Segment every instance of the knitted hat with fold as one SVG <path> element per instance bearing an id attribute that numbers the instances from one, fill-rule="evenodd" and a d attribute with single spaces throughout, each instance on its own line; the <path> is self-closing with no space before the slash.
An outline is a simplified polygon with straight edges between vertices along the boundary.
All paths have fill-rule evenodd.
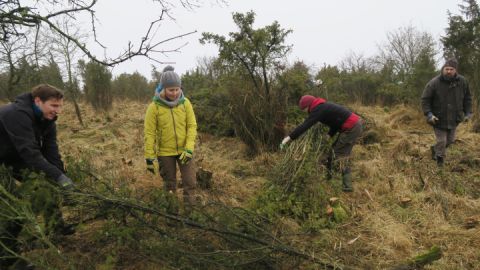
<path id="1" fill-rule="evenodd" d="M 164 68 L 160 79 L 160 83 L 162 86 L 162 88 L 177 87 L 181 87 L 181 80 L 179 76 L 175 71 L 174 73 L 174 68 L 169 65 Z"/>

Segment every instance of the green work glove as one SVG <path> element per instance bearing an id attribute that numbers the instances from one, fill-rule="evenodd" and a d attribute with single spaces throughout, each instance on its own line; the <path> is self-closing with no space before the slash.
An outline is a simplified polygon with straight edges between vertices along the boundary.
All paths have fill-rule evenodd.
<path id="1" fill-rule="evenodd" d="M 153 161 L 155 160 L 151 159 L 146 159 L 146 163 L 147 171 L 153 174 L 155 174 L 154 166 Z"/>
<path id="2" fill-rule="evenodd" d="M 179 157 L 180 163 L 183 165 L 187 164 L 192 158 L 193 156 L 193 152 L 190 150 L 185 150 Z"/>
<path id="3" fill-rule="evenodd" d="M 64 190 L 68 190 L 71 191 L 75 189 L 75 186 L 72 180 L 64 174 L 62 174 L 57 178 L 57 182 L 61 188 L 62 187 Z"/>

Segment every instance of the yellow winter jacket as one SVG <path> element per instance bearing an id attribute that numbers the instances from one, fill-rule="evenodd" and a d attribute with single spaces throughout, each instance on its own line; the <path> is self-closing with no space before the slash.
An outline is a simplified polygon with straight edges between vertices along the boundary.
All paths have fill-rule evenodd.
<path id="1" fill-rule="evenodd" d="M 197 125 L 195 116 L 191 102 L 186 97 L 184 100 L 172 108 L 159 102 L 152 102 L 148 106 L 144 122 L 144 137 L 145 159 L 154 159 L 159 156 L 174 156 L 179 155 L 185 150 L 191 150 L 193 153 L 197 132 Z"/>

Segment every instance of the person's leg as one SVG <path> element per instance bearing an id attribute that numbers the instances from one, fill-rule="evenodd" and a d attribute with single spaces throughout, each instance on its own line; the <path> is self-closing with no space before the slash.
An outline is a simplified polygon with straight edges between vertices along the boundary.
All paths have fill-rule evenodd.
<path id="1" fill-rule="evenodd" d="M 456 126 L 455 128 L 447 130 L 447 135 L 446 148 L 447 148 L 455 142 L 456 132 Z"/>
<path id="2" fill-rule="evenodd" d="M 195 203 L 195 199 L 196 177 L 196 169 L 195 165 L 194 160 L 190 160 L 188 163 L 183 165 L 179 163 L 180 170 L 182 179 L 184 203 L 189 203 L 187 204 L 194 205 Z"/>
<path id="3" fill-rule="evenodd" d="M 160 173 L 160 174 L 164 182 L 164 187 L 166 191 L 170 191 L 174 193 L 175 193 L 177 188 L 176 173 L 176 160 L 177 160 L 176 156 L 163 156 L 158 158 Z"/>
<path id="4" fill-rule="evenodd" d="M 176 173 L 176 168 L 177 156 L 166 156 L 162 157 L 158 157 L 159 166 L 160 174 L 163 180 L 164 184 L 164 189 L 167 193 L 166 194 L 166 198 L 167 202 L 166 211 L 171 214 L 178 214 L 178 201 L 176 195 L 177 186 Z"/>
<path id="5" fill-rule="evenodd" d="M 345 131 L 340 134 L 337 142 L 334 147 L 334 153 L 336 158 L 336 162 L 339 169 L 342 173 L 343 190 L 347 192 L 353 191 L 353 188 L 351 180 L 350 160 L 350 156 L 354 145 L 361 134 L 363 130 L 361 120 L 349 130 Z"/>
<path id="6" fill-rule="evenodd" d="M 443 166 L 445 155 L 447 143 L 447 137 L 448 131 L 443 129 L 438 128 L 434 128 L 434 131 L 436 139 L 436 143 L 434 146 L 435 155 L 437 163 L 437 165 L 442 166 Z"/>

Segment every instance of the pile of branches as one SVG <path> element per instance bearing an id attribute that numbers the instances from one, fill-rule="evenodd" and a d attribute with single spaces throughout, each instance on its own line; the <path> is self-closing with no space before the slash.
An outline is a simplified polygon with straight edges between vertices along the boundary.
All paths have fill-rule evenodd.
<path id="1" fill-rule="evenodd" d="M 63 196 L 70 222 L 74 220 L 87 230 L 100 230 L 93 239 L 82 239 L 84 245 L 88 245 L 88 249 L 97 249 L 93 256 L 115 254 L 119 258 L 114 267 L 122 269 L 122 263 L 137 263 L 140 257 L 143 264 L 184 269 L 244 269 L 251 268 L 260 269 L 297 268 L 303 264 L 316 265 L 324 269 L 342 269 L 340 266 L 324 261 L 319 257 L 299 249 L 283 241 L 280 235 L 273 233 L 274 224 L 257 214 L 246 209 L 230 207 L 218 202 L 211 201 L 197 206 L 187 213 L 182 211 L 180 204 L 172 194 L 157 190 L 150 190 L 148 194 L 143 194 L 139 197 L 123 185 L 112 185 L 113 181 L 101 179 L 88 172 L 76 191 L 55 190 Z M 0 211 L 1 216 L 9 215 L 9 219 L 21 219 L 24 226 L 22 239 L 31 239 L 23 243 L 26 247 L 34 238 L 41 250 L 24 249 L 22 253 L 7 252 L 7 256 L 21 258 L 38 266 L 53 269 L 73 269 L 85 267 L 95 267 L 95 263 L 104 262 L 106 258 L 84 258 L 64 250 L 68 242 L 68 236 L 58 241 L 48 235 L 42 222 L 34 212 L 31 203 L 19 198 L 0 185 L 2 207 Z M 86 184 L 93 181 L 97 182 L 95 186 Z M 101 224 L 100 228 L 89 224 Z M 82 245 L 82 243 L 70 243 L 74 245 Z"/>
<path id="2" fill-rule="evenodd" d="M 329 219 L 325 214 L 325 209 L 328 204 L 328 199 L 336 192 L 335 185 L 331 185 L 333 181 L 327 182 L 323 173 L 326 172 L 325 167 L 321 164 L 328 155 L 331 150 L 330 144 L 332 139 L 326 136 L 325 128 L 320 125 L 316 125 L 311 128 L 303 135 L 289 144 L 283 153 L 283 157 L 279 163 L 273 168 L 269 181 L 263 191 L 256 199 L 255 203 L 256 211 L 272 220 L 285 217 L 293 219 L 296 223 L 301 224 L 303 230 L 308 231 L 318 231 L 324 228 L 331 226 Z"/>
<path id="3" fill-rule="evenodd" d="M 305 180 L 306 174 L 311 174 L 316 173 L 321 161 L 330 150 L 329 143 L 329 139 L 325 134 L 325 128 L 320 125 L 315 125 L 299 138 L 291 142 L 286 150 L 280 163 L 276 167 L 274 177 L 273 179 L 275 183 L 284 187 L 284 192 L 288 193 L 291 189 L 294 183 Z"/>

